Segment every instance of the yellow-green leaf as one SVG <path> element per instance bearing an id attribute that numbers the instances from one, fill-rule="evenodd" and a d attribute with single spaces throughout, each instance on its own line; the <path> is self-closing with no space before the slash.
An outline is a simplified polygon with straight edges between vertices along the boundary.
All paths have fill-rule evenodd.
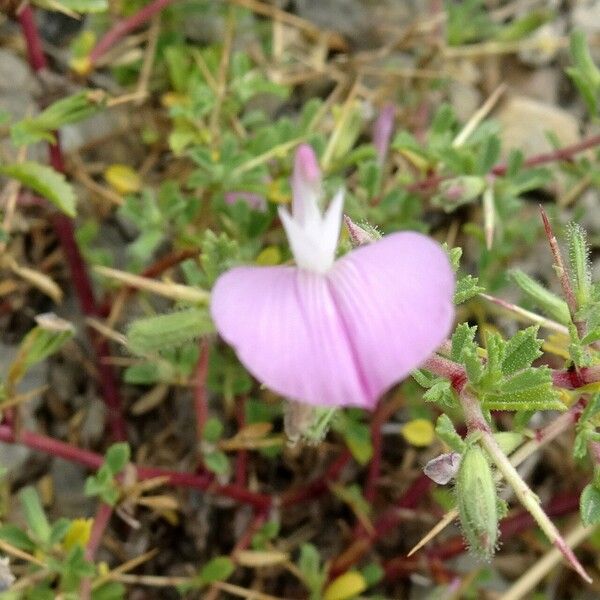
<path id="1" fill-rule="evenodd" d="M 34 191 L 45 197 L 64 213 L 70 217 L 76 216 L 76 197 L 72 187 L 66 180 L 64 175 L 50 167 L 31 161 L 27 161 L 22 163 L 0 166 L 0 173 L 17 180 Z"/>
<path id="2" fill-rule="evenodd" d="M 121 194 L 129 194 L 138 192 L 141 188 L 141 180 L 137 172 L 127 165 L 121 164 L 112 164 L 105 171 L 104 176 L 109 185 L 116 191 Z"/>
<path id="3" fill-rule="evenodd" d="M 93 519 L 78 518 L 72 521 L 62 543 L 63 548 L 68 551 L 72 548 L 77 545 L 83 548 L 85 548 L 88 542 L 90 535 L 93 522 Z"/>
<path id="4" fill-rule="evenodd" d="M 402 429 L 402 434 L 408 443 L 414 446 L 421 447 L 425 447 L 430 445 L 434 441 L 435 433 L 433 425 L 429 420 L 420 418 L 407 422 Z"/>
<path id="5" fill-rule="evenodd" d="M 366 581 L 362 574 L 356 571 L 348 571 L 335 579 L 326 589 L 322 600 L 347 600 L 363 592 L 367 587 Z"/>

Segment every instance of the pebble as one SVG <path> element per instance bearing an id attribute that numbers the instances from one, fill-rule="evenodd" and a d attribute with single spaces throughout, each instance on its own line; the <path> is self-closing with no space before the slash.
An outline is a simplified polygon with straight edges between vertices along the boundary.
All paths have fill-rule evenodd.
<path id="1" fill-rule="evenodd" d="M 504 153 L 508 153 L 510 149 L 521 149 L 526 156 L 552 151 L 553 147 L 547 137 L 547 132 L 553 134 L 563 146 L 574 144 L 580 140 L 579 121 L 569 112 L 526 96 L 512 96 L 503 103 L 496 116 L 501 125 L 501 130 L 500 134 Z"/>

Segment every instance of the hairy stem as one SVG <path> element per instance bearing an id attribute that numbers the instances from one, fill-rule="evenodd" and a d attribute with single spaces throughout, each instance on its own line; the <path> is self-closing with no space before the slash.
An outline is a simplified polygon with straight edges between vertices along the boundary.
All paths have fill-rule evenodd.
<path id="1" fill-rule="evenodd" d="M 577 300 L 572 288 L 568 272 L 564 264 L 558 243 L 546 213 L 542 206 L 540 206 L 540 211 L 543 222 L 545 233 L 555 262 L 554 268 L 559 279 L 572 321 L 576 329 L 580 339 L 584 337 L 585 333 L 585 323 L 577 319 L 576 315 L 578 308 Z"/>

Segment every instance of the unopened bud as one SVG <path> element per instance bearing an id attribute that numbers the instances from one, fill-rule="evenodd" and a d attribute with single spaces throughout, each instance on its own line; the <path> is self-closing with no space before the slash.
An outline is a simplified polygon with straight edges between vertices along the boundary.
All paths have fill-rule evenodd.
<path id="1" fill-rule="evenodd" d="M 457 506 L 459 513 L 462 530 L 470 549 L 477 555 L 487 559 L 491 558 L 495 550 L 498 534 L 498 506 L 496 488 L 491 467 L 483 450 L 476 444 L 471 444 L 463 455 L 456 481 Z"/>
<path id="2" fill-rule="evenodd" d="M 572 223 L 568 226 L 569 250 L 569 256 L 571 267 L 571 275 L 574 291 L 579 309 L 584 306 L 590 301 L 592 290 L 591 268 L 589 257 L 589 250 L 585 232 L 578 224 Z"/>
<path id="3" fill-rule="evenodd" d="M 348 231 L 351 243 L 353 247 L 356 247 L 368 244 L 381 238 L 381 234 L 373 227 L 367 225 L 359 226 L 355 223 L 345 214 L 343 218 Z"/>
<path id="4" fill-rule="evenodd" d="M 389 103 L 382 108 L 375 122 L 373 129 L 373 144 L 376 150 L 378 161 L 381 165 L 384 161 L 388 151 L 393 130 L 396 110 L 394 105 Z"/>
<path id="5" fill-rule="evenodd" d="M 321 172 L 316 154 L 310 145 L 306 144 L 301 144 L 298 148 L 295 154 L 293 171 L 291 179 L 291 185 L 293 197 L 292 210 L 294 218 L 302 223 L 306 216 L 306 212 L 310 206 L 317 206 L 321 193 Z"/>
<path id="6" fill-rule="evenodd" d="M 482 194 L 486 186 L 485 178 L 476 176 L 461 176 L 446 180 L 440 183 L 440 192 L 437 198 L 437 202 L 446 210 L 453 210 L 459 206 L 468 203 L 472 201 Z"/>
<path id="7" fill-rule="evenodd" d="M 444 485 L 448 483 L 454 478 L 458 471 L 461 461 L 461 455 L 455 451 L 450 453 L 442 454 L 430 460 L 425 466 L 423 470 L 425 475 L 439 485 Z"/>

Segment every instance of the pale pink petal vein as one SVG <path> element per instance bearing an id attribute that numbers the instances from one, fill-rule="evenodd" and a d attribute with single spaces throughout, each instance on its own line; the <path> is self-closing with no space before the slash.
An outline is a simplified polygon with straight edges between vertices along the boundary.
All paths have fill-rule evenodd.
<path id="1" fill-rule="evenodd" d="M 418 233 L 404 232 L 387 236 L 375 243 L 356 249 L 337 261 L 325 275 L 293 267 L 241 267 L 230 270 L 219 278 L 212 292 L 211 312 L 217 328 L 223 339 L 233 346 L 240 360 L 255 377 L 274 391 L 288 398 L 319 406 L 354 406 L 372 408 L 384 392 L 421 365 L 448 336 L 454 317 L 453 302 L 454 276 L 446 254 L 436 242 Z"/>

